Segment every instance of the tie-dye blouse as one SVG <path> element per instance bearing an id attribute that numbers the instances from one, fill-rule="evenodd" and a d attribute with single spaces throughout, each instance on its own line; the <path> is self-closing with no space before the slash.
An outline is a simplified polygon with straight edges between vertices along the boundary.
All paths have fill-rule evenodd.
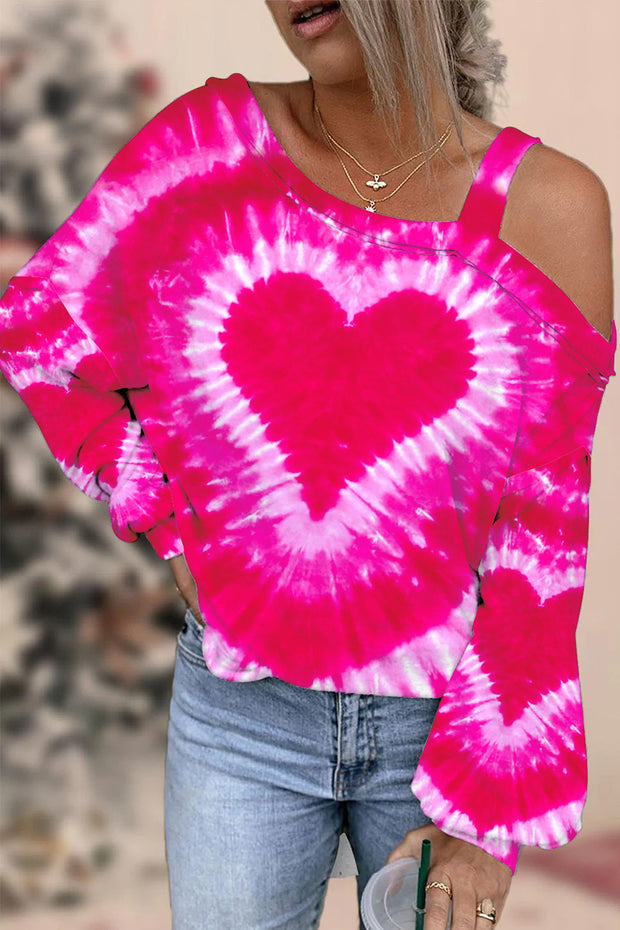
<path id="1" fill-rule="evenodd" d="M 238 683 L 273 676 L 307 689 L 442 699 L 410 787 L 438 828 L 487 850 L 515 871 L 520 844 L 554 848 L 579 832 L 588 781 L 575 632 L 584 590 L 592 445 L 598 412 L 613 366 L 617 334 L 607 341 L 552 279 L 498 237 L 510 179 L 535 138 L 511 126 L 502 129 L 483 156 L 458 221 L 424 222 L 392 218 L 343 201 L 312 182 L 280 146 L 243 74 L 209 80 L 167 104 L 115 155 L 73 213 L 12 278 L 2 301 L 1 369 L 32 412 L 63 471 L 87 495 L 108 502 L 114 534 L 130 542 L 143 532 L 163 560 L 184 552 L 205 621 L 203 655 L 213 674 Z"/>

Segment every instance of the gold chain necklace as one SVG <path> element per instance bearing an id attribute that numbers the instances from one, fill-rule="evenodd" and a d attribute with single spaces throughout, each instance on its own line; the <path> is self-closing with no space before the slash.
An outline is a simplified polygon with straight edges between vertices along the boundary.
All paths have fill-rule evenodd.
<path id="1" fill-rule="evenodd" d="M 364 208 L 371 212 L 376 212 L 376 205 L 390 198 L 425 164 L 425 160 L 415 167 L 391 193 L 377 201 L 366 197 L 359 191 L 334 145 L 341 149 L 346 154 L 363 170 L 373 175 L 373 181 L 367 181 L 366 185 L 371 187 L 375 190 L 386 186 L 386 182 L 380 180 L 381 176 L 387 174 L 422 154 L 427 154 L 423 151 L 416 153 L 398 165 L 379 173 L 372 172 L 367 169 L 349 152 L 334 139 L 325 127 L 319 108 L 314 99 L 314 109 L 317 114 L 321 128 L 330 146 L 335 153 L 350 183 L 358 196 L 369 205 Z M 452 120 L 438 141 L 434 144 L 435 148 L 428 160 L 433 157 L 446 142 L 451 132 Z M 426 151 L 431 151 L 432 147 Z"/>
<path id="2" fill-rule="evenodd" d="M 353 159 L 358 166 L 367 173 L 373 175 L 373 180 L 367 181 L 366 185 L 376 190 L 386 186 L 387 182 L 379 180 L 383 177 L 406 164 L 414 158 L 427 153 L 424 149 L 415 153 L 405 160 L 389 169 L 384 170 L 378 173 L 374 173 L 365 167 L 334 138 L 327 130 L 315 100 L 314 101 L 314 108 L 317 113 L 322 128 L 324 132 L 339 149 Z"/>

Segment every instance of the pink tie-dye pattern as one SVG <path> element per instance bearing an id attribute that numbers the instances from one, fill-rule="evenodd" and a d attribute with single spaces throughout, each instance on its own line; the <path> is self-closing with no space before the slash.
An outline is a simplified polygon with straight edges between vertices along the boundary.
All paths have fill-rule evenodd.
<path id="1" fill-rule="evenodd" d="M 505 127 L 485 154 L 458 222 L 413 222 L 373 214 L 330 195 L 307 178 L 280 147 L 241 73 L 193 89 L 166 106 L 114 157 L 76 210 L 14 277 L 2 301 L 1 369 L 28 405 L 67 476 L 89 496 L 108 501 L 114 532 L 128 542 L 144 532 L 163 559 L 185 552 L 206 621 L 203 652 L 214 675 L 241 682 L 275 675 L 298 686 L 334 691 L 443 698 L 411 785 L 426 814 L 446 833 L 465 838 L 515 869 L 520 844 L 556 847 L 580 830 L 588 776 L 575 639 L 585 579 L 591 451 L 600 402 L 613 368 L 617 332 L 608 343 L 553 281 L 498 237 L 510 179 L 535 139 L 513 127 Z"/>

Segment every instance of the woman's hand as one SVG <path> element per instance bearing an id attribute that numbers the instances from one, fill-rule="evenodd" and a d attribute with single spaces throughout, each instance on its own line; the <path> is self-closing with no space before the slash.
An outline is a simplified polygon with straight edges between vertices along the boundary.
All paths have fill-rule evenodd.
<path id="1" fill-rule="evenodd" d="M 489 930 L 493 925 L 488 919 L 476 917 L 476 904 L 488 896 L 496 909 L 495 926 L 498 926 L 513 876 L 509 867 L 479 847 L 444 833 L 432 823 L 408 832 L 402 842 L 397 845 L 386 860 L 386 864 L 408 856 L 421 857 L 421 841 L 427 837 L 432 841 L 430 866 L 427 882 L 440 881 L 452 889 L 452 926 L 461 930 Z M 446 930 L 450 901 L 448 894 L 435 886 L 427 891 L 424 930 Z"/>
<path id="2" fill-rule="evenodd" d="M 200 623 L 204 623 L 198 604 L 196 584 L 189 570 L 183 554 L 181 554 L 168 560 L 171 567 L 177 589 Z"/>

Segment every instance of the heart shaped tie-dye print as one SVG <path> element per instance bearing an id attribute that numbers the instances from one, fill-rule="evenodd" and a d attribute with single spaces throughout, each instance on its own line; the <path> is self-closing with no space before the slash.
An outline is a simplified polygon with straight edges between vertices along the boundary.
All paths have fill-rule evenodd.
<path id="1" fill-rule="evenodd" d="M 439 299 L 413 290 L 401 290 L 390 294 L 350 320 L 321 283 L 307 275 L 279 273 L 242 291 L 230 308 L 221 335 L 222 357 L 232 378 L 266 426 L 265 435 L 283 450 L 287 470 L 297 475 L 311 519 L 319 521 L 334 504 L 347 481 L 358 482 L 377 459 L 387 457 L 397 443 L 416 434 L 454 406 L 465 393 L 475 362 L 467 324 Z"/>
<path id="2" fill-rule="evenodd" d="M 430 819 L 450 824 L 448 831 L 477 842 L 515 870 L 519 844 L 553 847 L 568 842 L 581 828 L 581 816 L 586 798 L 587 776 L 586 746 L 575 632 L 584 589 L 588 533 L 589 456 L 584 448 L 577 448 L 508 482 L 507 492 L 489 536 L 489 542 L 481 567 L 481 603 L 475 620 L 473 635 L 441 700 L 436 718 L 411 784 Z"/>
<path id="3" fill-rule="evenodd" d="M 301 171 L 279 144 L 242 74 L 235 73 L 182 95 L 157 114 L 112 160 L 75 212 L 14 277 L 2 301 L 1 369 L 29 406 L 66 475 L 87 494 L 108 502 L 114 533 L 129 542 L 143 531 L 163 559 L 184 552 L 197 586 L 205 627 L 202 651 L 212 673 L 238 683 L 275 675 L 300 687 L 393 696 L 441 697 L 440 707 L 411 784 L 426 814 L 443 830 L 480 846 L 515 869 L 520 843 L 561 846 L 579 830 L 587 777 L 575 637 L 585 578 L 590 457 L 598 411 L 613 366 L 617 332 L 608 343 L 552 279 L 498 237 L 509 186 L 518 166 L 539 139 L 507 126 L 489 143 L 457 221 L 408 221 L 366 211 L 323 190 Z"/>

